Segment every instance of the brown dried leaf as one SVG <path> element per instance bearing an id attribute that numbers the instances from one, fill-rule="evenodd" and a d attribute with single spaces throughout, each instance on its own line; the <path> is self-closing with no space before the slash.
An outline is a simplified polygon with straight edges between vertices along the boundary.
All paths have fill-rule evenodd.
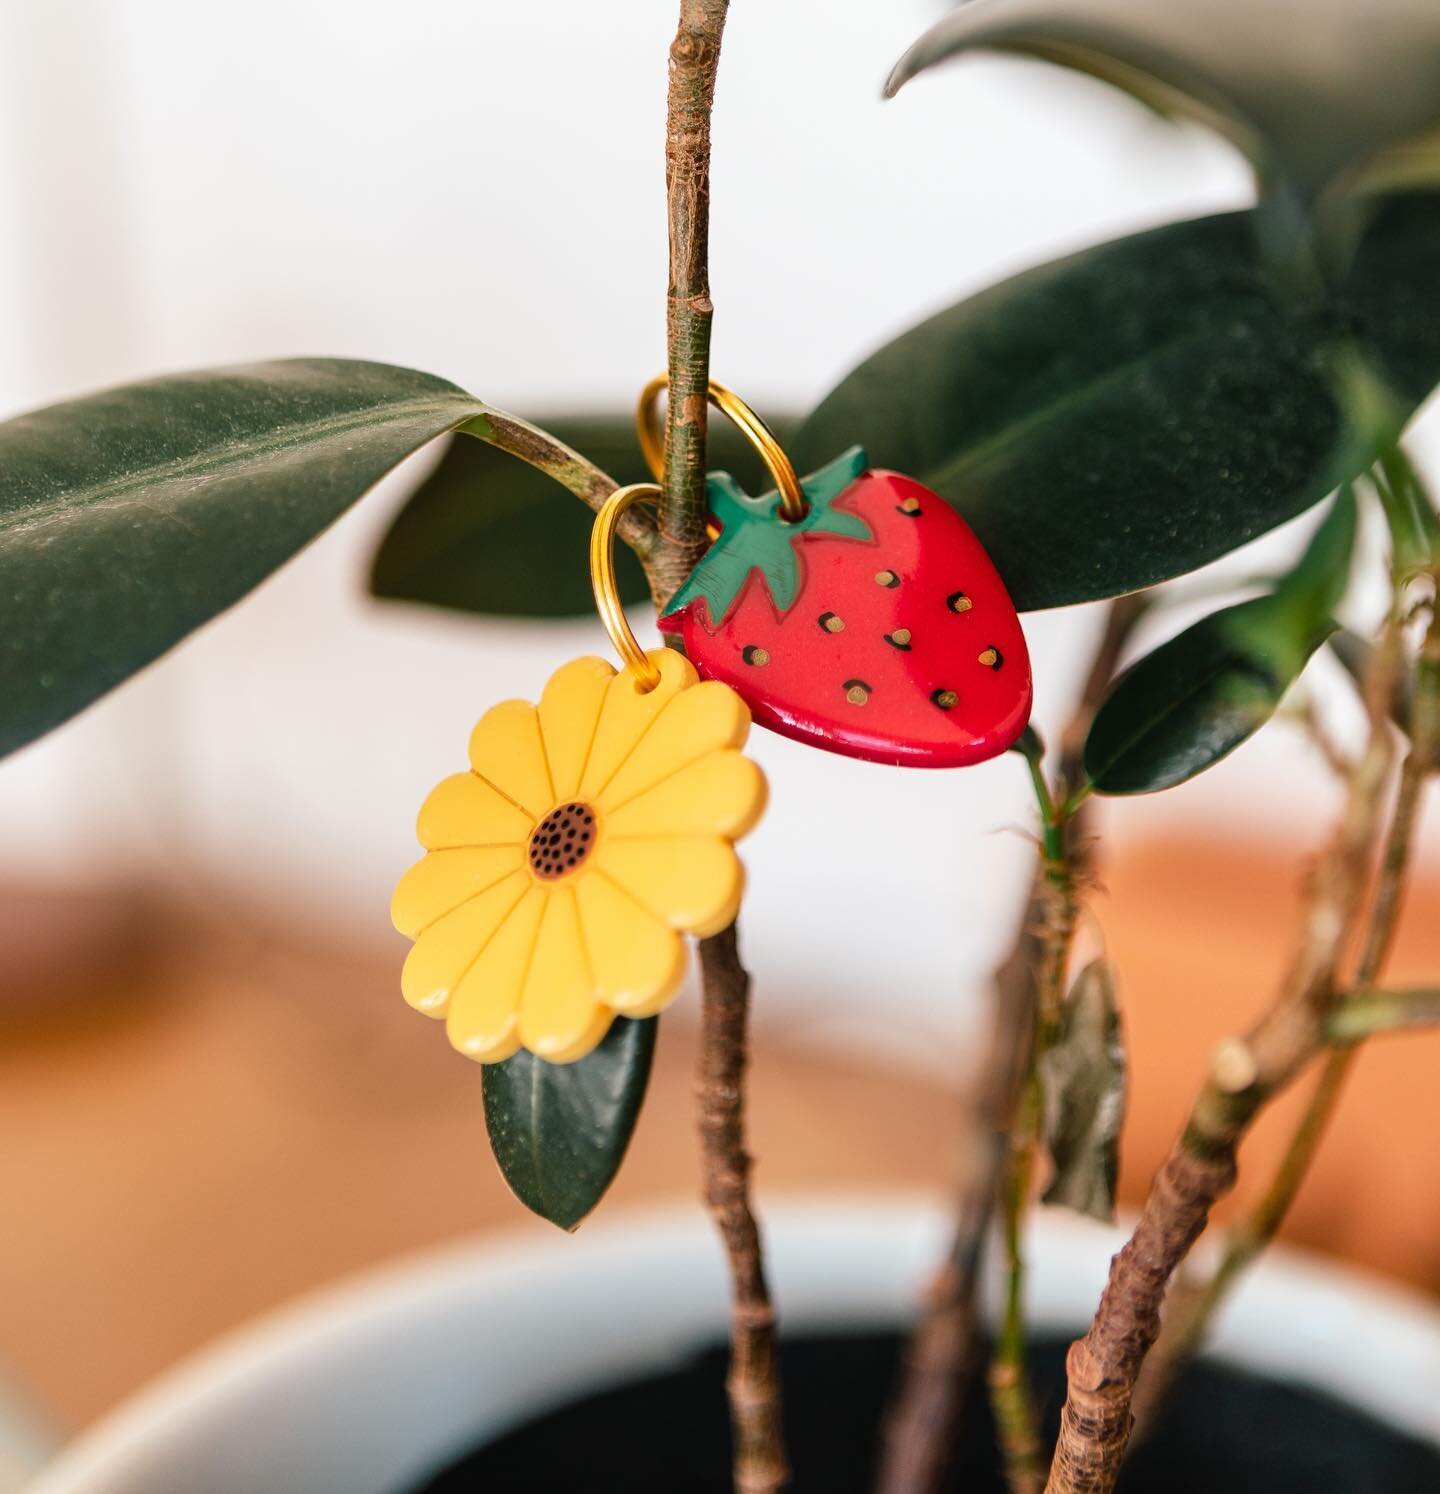
<path id="1" fill-rule="evenodd" d="M 1124 1119 L 1127 1086 L 1126 1059 L 1111 967 L 1105 959 L 1094 960 L 1079 973 L 1065 1004 L 1060 1037 L 1040 1059 L 1045 1098 L 1044 1136 L 1055 1171 L 1042 1199 L 1045 1204 L 1065 1206 L 1105 1222 L 1113 1220 L 1119 1161 L 1119 1141 Z"/>

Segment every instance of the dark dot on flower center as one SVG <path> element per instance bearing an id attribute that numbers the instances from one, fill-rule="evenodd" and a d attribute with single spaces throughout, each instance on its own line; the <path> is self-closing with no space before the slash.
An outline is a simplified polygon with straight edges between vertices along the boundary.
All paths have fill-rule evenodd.
<path id="1" fill-rule="evenodd" d="M 528 859 L 533 873 L 539 880 L 552 881 L 568 875 L 585 861 L 593 849 L 594 812 L 581 802 L 570 802 L 551 811 L 533 830 L 528 847 Z"/>

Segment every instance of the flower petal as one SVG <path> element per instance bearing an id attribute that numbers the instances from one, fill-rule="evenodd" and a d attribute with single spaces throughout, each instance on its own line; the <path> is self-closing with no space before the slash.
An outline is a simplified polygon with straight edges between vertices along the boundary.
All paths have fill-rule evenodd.
<path id="1" fill-rule="evenodd" d="M 581 657 L 561 667 L 547 682 L 538 707 L 539 720 L 557 804 L 575 797 L 595 736 L 607 689 L 616 674 L 615 668 L 602 658 Z"/>
<path id="2" fill-rule="evenodd" d="M 567 887 L 554 890 L 550 897 L 524 987 L 519 1014 L 519 1037 L 527 1049 L 551 1063 L 571 1062 L 592 1050 L 608 1030 L 613 1013 L 598 1001 L 581 933 L 574 890 Z"/>
<path id="3" fill-rule="evenodd" d="M 733 840 L 745 835 L 758 821 L 767 801 L 766 779 L 757 765 L 734 749 L 708 752 L 606 813 L 605 834 L 613 837 L 691 835 L 721 835 Z"/>
<path id="4" fill-rule="evenodd" d="M 537 820 L 555 804 L 555 795 L 550 777 L 537 709 L 527 701 L 513 700 L 499 703 L 486 712 L 472 732 L 468 753 L 473 771 Z"/>
<path id="5" fill-rule="evenodd" d="M 599 796 L 599 806 L 606 809 L 622 804 L 710 751 L 743 746 L 751 721 L 748 707 L 733 689 L 717 681 L 704 681 L 672 698 L 651 728 L 642 737 Z"/>
<path id="6" fill-rule="evenodd" d="M 499 883 L 435 921 L 421 934 L 404 963 L 401 980 L 402 992 L 409 1003 L 429 1015 L 443 1016 L 452 992 L 473 961 L 488 946 L 533 885 L 527 873 L 518 870 Z"/>
<path id="7" fill-rule="evenodd" d="M 533 829 L 534 819 L 474 774 L 469 772 L 452 775 L 441 781 L 424 801 L 417 822 L 417 835 L 422 845 L 430 849 L 472 846 L 524 844 Z"/>
<path id="8" fill-rule="evenodd" d="M 426 926 L 521 867 L 524 853 L 519 845 L 470 847 L 432 851 L 407 870 L 399 881 L 391 902 L 391 916 L 396 929 L 414 940 Z"/>
<path id="9" fill-rule="evenodd" d="M 519 1046 L 517 1015 L 526 975 L 537 947 L 537 935 L 550 899 L 546 890 L 531 883 L 502 925 L 469 966 L 456 985 L 447 1013 L 447 1035 L 454 1048 L 479 1062 L 498 1062 L 512 1055 Z"/>
<path id="10" fill-rule="evenodd" d="M 630 669 L 621 670 L 608 686 L 591 750 L 581 781 L 579 797 L 594 802 L 673 698 L 697 684 L 698 676 L 690 662 L 673 649 L 653 650 L 647 655 L 661 673 L 660 683 L 648 692 L 641 692 Z"/>
<path id="11" fill-rule="evenodd" d="M 595 866 L 672 928 L 702 937 L 718 932 L 732 922 L 738 911 L 744 880 L 741 864 L 727 841 L 711 836 L 682 836 L 620 839 L 603 836 L 594 856 Z"/>
<path id="12" fill-rule="evenodd" d="M 604 875 L 578 875 L 573 884 L 580 914 L 582 932 L 600 999 L 615 1011 L 634 1017 L 654 1015 L 671 1001 L 685 974 L 685 949 L 678 934 Z"/>

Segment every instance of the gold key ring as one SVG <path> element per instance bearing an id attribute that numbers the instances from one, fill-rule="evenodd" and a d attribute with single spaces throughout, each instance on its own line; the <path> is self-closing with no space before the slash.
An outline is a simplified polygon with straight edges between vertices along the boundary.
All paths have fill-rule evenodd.
<path id="1" fill-rule="evenodd" d="M 590 548 L 590 572 L 596 607 L 601 621 L 624 664 L 635 674 L 640 692 L 647 693 L 660 683 L 661 673 L 640 645 L 628 623 L 616 583 L 614 559 L 614 537 L 620 517 L 635 501 L 660 498 L 662 489 L 651 483 L 640 483 L 619 488 L 607 498 L 597 513 L 592 532 Z"/>
<path id="2" fill-rule="evenodd" d="M 780 494 L 779 517 L 785 522 L 796 522 L 805 517 L 808 508 L 798 476 L 779 442 L 759 415 L 726 386 L 711 379 L 707 387 L 708 400 L 732 421 L 753 445 L 765 464 Z M 668 376 L 662 373 L 649 381 L 642 391 L 637 408 L 637 429 L 643 455 L 656 481 L 663 481 L 665 452 L 663 428 L 658 418 L 658 397 L 668 386 Z"/>

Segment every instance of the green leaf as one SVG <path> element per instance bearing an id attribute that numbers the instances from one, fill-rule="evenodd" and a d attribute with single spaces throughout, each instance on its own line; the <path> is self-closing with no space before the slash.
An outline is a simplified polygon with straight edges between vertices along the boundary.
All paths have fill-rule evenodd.
<path id="1" fill-rule="evenodd" d="M 1277 581 L 1271 594 L 1278 612 L 1277 624 L 1256 638 L 1257 649 L 1277 656 L 1297 674 L 1317 644 L 1311 641 L 1328 636 L 1335 626 L 1333 615 L 1348 587 L 1357 526 L 1357 505 L 1353 490 L 1347 486 L 1337 497 L 1295 566 Z"/>
<path id="2" fill-rule="evenodd" d="M 439 464 L 399 512 L 374 559 L 370 584 L 377 597 L 488 615 L 535 617 L 567 617 L 593 614 L 587 555 L 593 515 L 571 494 L 537 470 L 480 441 L 457 434 Z M 641 456 L 631 415 L 547 417 L 545 428 L 624 484 L 649 480 L 650 475 Z M 721 419 L 710 421 L 711 466 L 735 471 L 748 484 L 764 485 L 763 471 L 742 439 Z M 649 597 L 639 562 L 621 545 L 616 554 L 618 582 L 625 601 L 637 603 Z M 786 422 L 766 421 L 781 435 Z"/>
<path id="3" fill-rule="evenodd" d="M 649 1080 L 658 1020 L 617 1018 L 602 1043 L 588 1056 L 566 1066 L 550 1064 L 523 1050 L 504 1062 L 483 1068 L 483 1094 L 487 1126 L 494 1155 L 509 1186 L 528 1209 L 567 1230 L 574 1230 L 600 1199 L 617 1173 L 630 1140 Z"/>
<path id="4" fill-rule="evenodd" d="M 980 48 L 1020 53 L 1083 71 L 1121 88 L 1162 113 L 1187 114 L 1221 131 L 1253 160 L 1263 180 L 1283 182 L 1301 201 L 1314 201 L 1335 184 L 1353 186 L 1358 180 L 1413 178 L 1419 166 L 1437 167 L 1433 137 L 1440 128 L 1440 9 L 1430 0 L 1254 0 L 1219 8 L 1211 0 L 975 0 L 937 22 L 901 59 L 886 88 L 891 95 L 917 74 L 951 57 Z"/>
<path id="5" fill-rule="evenodd" d="M 413 450 L 485 409 L 483 404 L 444 380 L 410 370 L 347 360 L 296 360 L 172 376 L 111 390 L 37 411 L 0 424 L 0 755 L 14 750 L 72 716 L 254 588 Z"/>
<path id="6" fill-rule="evenodd" d="M 873 538 L 868 524 L 858 515 L 832 505 L 865 471 L 869 462 L 861 448 L 853 447 L 801 482 L 808 509 L 800 520 L 782 523 L 777 514 L 781 499 L 777 489 L 756 497 L 748 496 L 727 473 L 710 473 L 708 480 L 708 509 L 722 531 L 665 609 L 670 618 L 691 604 L 704 600 L 709 628 L 716 629 L 727 616 L 752 572 L 759 572 L 777 613 L 783 614 L 793 607 L 799 582 L 799 561 L 794 541 L 803 534 L 821 534 L 867 541 Z"/>
<path id="7" fill-rule="evenodd" d="M 1402 448 L 1397 444 L 1382 454 L 1372 479 L 1386 517 L 1392 544 L 1392 568 L 1398 576 L 1409 578 L 1433 566 L 1440 557 L 1440 526 L 1430 494 Z"/>
<path id="8" fill-rule="evenodd" d="M 1296 567 L 1269 594 L 1223 609 L 1196 623 L 1135 664 L 1119 678 L 1097 713 L 1083 749 L 1085 772 L 1097 791 L 1113 795 L 1152 792 L 1180 784 L 1221 760 L 1269 720 L 1286 691 L 1334 626 L 1330 614 L 1345 588 L 1356 524 L 1355 499 L 1347 489 L 1337 500 Z"/>
<path id="9" fill-rule="evenodd" d="M 1053 1163 L 1053 1176 L 1043 1196 L 1043 1203 L 1068 1207 L 1107 1223 L 1113 1220 L 1119 1167 L 1119 1142 L 1125 1114 L 1127 1083 L 1126 1057 L 1111 967 L 1099 958 L 1080 971 L 1064 1006 L 1059 1036 L 1039 1059 L 1045 1098 L 1043 1135 Z"/>
<path id="10" fill-rule="evenodd" d="M 796 431 L 789 452 L 802 471 L 853 441 L 865 445 L 876 465 L 902 471 L 938 490 L 974 527 L 1022 611 L 1071 604 L 1146 588 L 1210 562 L 1303 511 L 1370 466 L 1386 433 L 1346 427 L 1333 393 L 1331 348 L 1343 334 L 1389 383 L 1401 418 L 1416 407 L 1440 376 L 1440 316 L 1433 293 L 1433 265 L 1440 261 L 1440 196 L 1392 199 L 1373 224 L 1329 311 L 1303 310 L 1273 293 L 1256 256 L 1253 214 L 1227 214 L 1169 226 L 1092 248 L 997 285 L 906 332 L 855 369 Z"/>

